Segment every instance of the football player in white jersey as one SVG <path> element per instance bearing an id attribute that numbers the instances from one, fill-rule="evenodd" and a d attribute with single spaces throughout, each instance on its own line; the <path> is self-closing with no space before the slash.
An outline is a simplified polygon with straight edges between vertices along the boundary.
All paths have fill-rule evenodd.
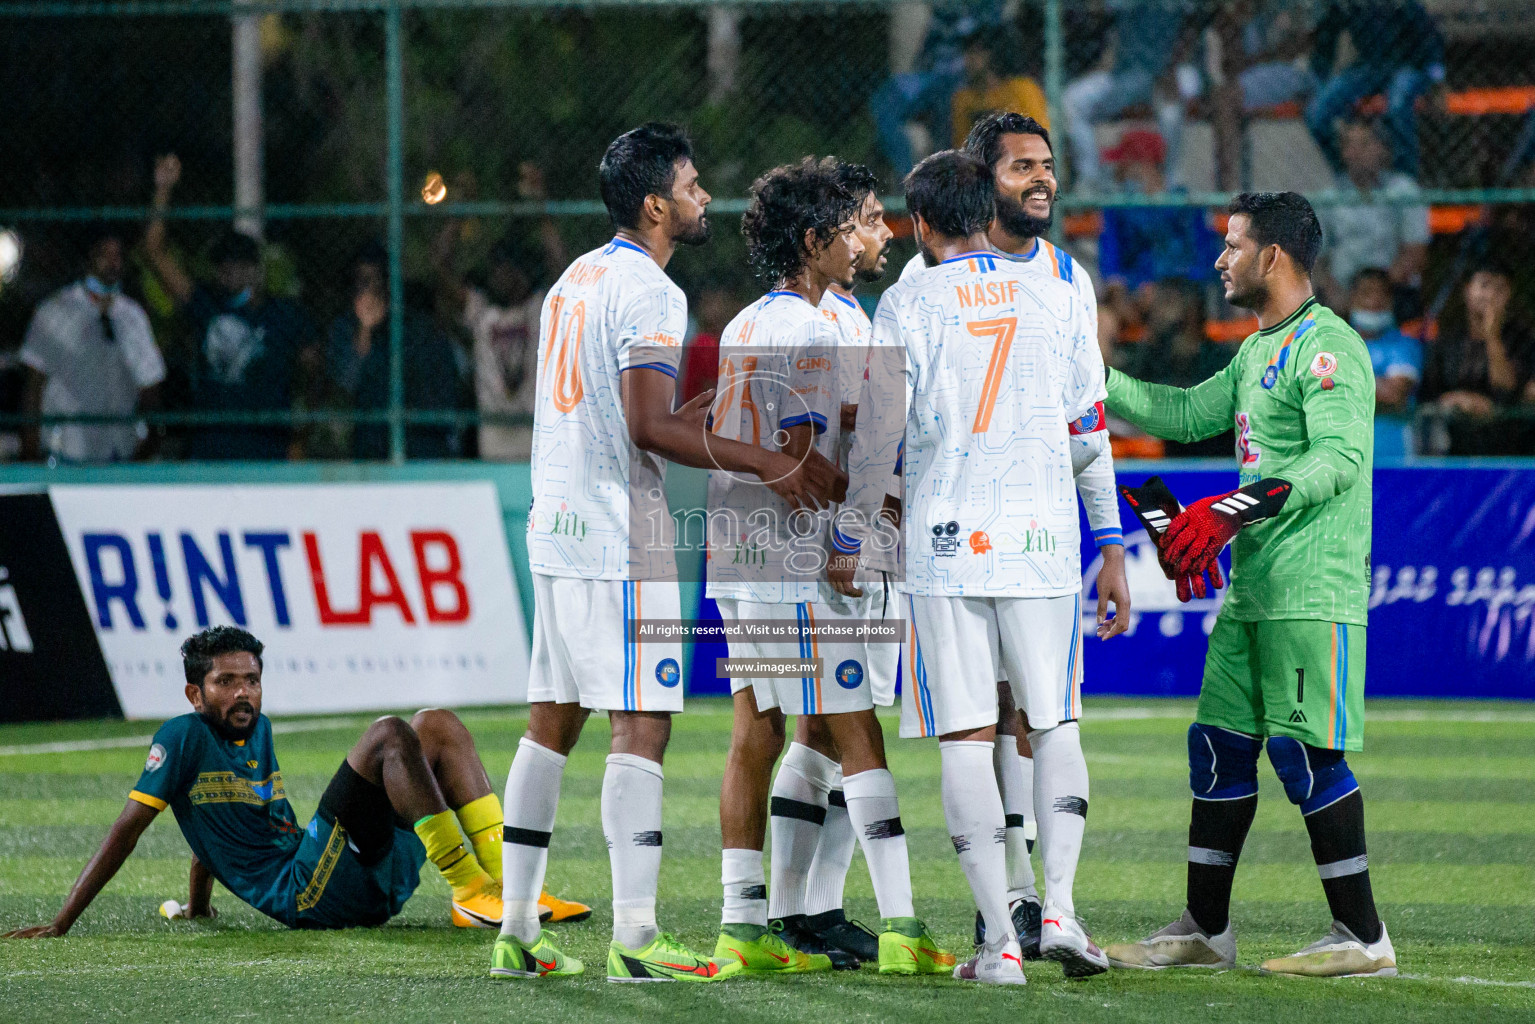
<path id="1" fill-rule="evenodd" d="M 842 951 L 863 962 L 878 961 L 878 935 L 846 917 L 843 907 L 844 883 L 857 842 L 847 809 L 839 753 L 824 720 L 814 715 L 798 715 L 794 735 L 772 784 L 770 825 L 773 851 L 769 892 L 769 926 L 778 929 L 789 943 L 804 952 Z M 864 248 L 854 267 L 854 284 L 829 281 L 819 306 L 834 322 L 847 355 L 838 358 L 841 424 L 836 461 L 845 471 L 868 359 L 859 357 L 871 342 L 872 322 L 852 294 L 858 282 L 875 282 L 883 276 L 894 234 L 886 223 L 874 173 L 863 165 L 839 162 L 829 157 L 822 163 L 857 203 L 853 233 Z M 869 642 L 864 663 L 875 705 L 893 705 L 900 643 Z M 849 605 L 864 619 L 899 618 L 899 601 L 893 593 L 887 596 L 881 581 L 847 595 Z M 826 792 L 826 808 L 806 811 L 804 798 L 818 792 Z"/>
<path id="2" fill-rule="evenodd" d="M 592 709 L 608 711 L 613 738 L 602 790 L 602 819 L 612 863 L 614 930 L 607 964 L 610 981 L 709 981 L 733 972 L 689 950 L 656 925 L 655 902 L 661 850 L 662 759 L 670 734 L 671 714 L 682 709 L 681 645 L 641 640 L 637 620 L 681 618 L 673 549 L 672 519 L 662 490 L 664 462 L 721 467 L 759 479 L 788 506 L 818 508 L 842 496 L 846 477 L 818 453 L 802 458 L 709 436 L 704 424 L 712 392 L 674 409 L 675 377 L 686 320 L 686 298 L 663 270 L 678 245 L 706 242 L 708 194 L 699 183 L 689 140 L 678 127 L 651 122 L 610 143 L 599 169 L 602 197 L 617 230 L 612 242 L 577 259 L 548 292 L 541 314 L 528 544 L 534 591 L 534 625 L 529 685 L 530 719 L 507 779 L 503 851 L 505 917 L 493 956 L 493 977 L 525 978 L 582 973 L 583 964 L 559 951 L 539 927 L 538 904 L 565 761 Z"/>
<path id="3" fill-rule="evenodd" d="M 763 674 L 732 678 L 734 723 L 721 794 L 723 914 L 715 961 L 736 960 L 747 973 L 797 973 L 831 969 L 830 956 L 797 949 L 798 930 L 770 929 L 763 855 L 773 764 L 783 746 L 784 715 L 817 716 L 842 759 L 847 809 L 869 865 L 883 924 L 877 950 L 881 974 L 949 973 L 955 963 L 914 914 L 906 841 L 867 670 L 868 643 L 851 632 L 866 620 L 866 610 L 836 593 L 823 580 L 828 513 L 795 512 L 749 477 L 718 470 L 709 476 L 709 575 L 707 589 L 728 628 L 785 628 L 784 638 L 729 637 L 731 658 L 812 660 L 817 666 L 787 679 Z M 720 396 L 712 412 L 715 435 L 801 456 L 816 449 L 836 454 L 843 387 L 838 382 L 839 335 L 835 322 L 818 307 L 831 281 L 850 288 L 863 247 L 853 227 L 859 204 L 830 168 L 810 159 L 770 170 L 755 182 L 742 226 L 753 271 L 771 290 L 732 320 L 721 337 Z M 773 801 L 775 815 L 824 818 L 831 779 L 795 776 L 804 785 Z M 775 831 L 774 859 L 796 857 L 792 844 L 815 846 L 814 832 Z M 816 628 L 846 627 L 847 637 L 819 636 Z M 855 360 L 861 377 L 865 351 L 857 348 L 840 353 Z M 858 959 L 835 949 L 847 968 L 857 968 Z"/>
<path id="4" fill-rule="evenodd" d="M 987 235 L 990 247 L 1040 274 L 1069 283 L 1087 309 L 1095 332 L 1097 328 L 1096 298 L 1091 277 L 1070 255 L 1044 238 L 1051 226 L 1058 187 L 1048 131 L 1031 117 L 1014 112 L 987 113 L 974 124 L 963 149 L 991 167 L 996 184 L 996 211 Z M 1131 606 L 1110 441 L 1103 409 L 1097 407 L 1070 426 L 1072 456 L 1078 491 L 1102 559 L 1098 580 L 1098 635 L 1106 640 L 1126 630 Z M 1011 690 L 1003 680 L 998 685 L 1000 706 L 999 734 L 1016 734 L 1016 748 L 1004 741 L 997 742 L 995 767 L 1007 817 L 1007 852 L 1010 905 L 1025 959 L 1038 959 L 1042 912 L 1029 855 L 1035 841 L 1034 767 L 1028 737 L 1029 727 L 1013 706 Z M 903 269 L 903 279 L 917 275 L 924 267 L 920 254 Z M 976 944 L 984 942 L 983 919 L 977 914 Z M 1107 619 L 1108 603 L 1115 605 L 1115 617 Z"/>
<path id="5" fill-rule="evenodd" d="M 901 734 L 940 737 L 943 805 L 955 847 L 986 925 L 986 942 L 955 976 L 999 983 L 1022 983 L 1021 954 L 1007 899 L 1004 810 L 992 770 L 999 713 L 996 679 L 1006 678 L 1032 729 L 1039 804 L 1061 810 L 1040 820 L 1047 889 L 1041 950 L 1075 977 L 1100 972 L 1108 964 L 1075 918 L 1071 895 L 1087 805 L 1088 781 L 1079 736 L 1081 657 L 1080 560 L 1068 423 L 1089 413 L 1103 397 L 1102 362 L 1090 317 L 1071 286 L 995 254 L 985 234 L 993 216 L 994 186 L 990 168 L 970 154 L 948 151 L 926 159 L 907 179 L 907 199 L 928 270 L 886 294 L 875 317 L 875 333 L 904 345 L 904 372 L 869 379 L 900 382 L 903 394 L 862 397 L 908 411 L 904 434 L 904 582 L 912 624 Z"/>

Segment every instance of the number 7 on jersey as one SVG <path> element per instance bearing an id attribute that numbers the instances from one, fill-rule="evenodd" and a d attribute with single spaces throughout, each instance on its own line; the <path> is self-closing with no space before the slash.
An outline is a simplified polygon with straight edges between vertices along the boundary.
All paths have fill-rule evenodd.
<path id="1" fill-rule="evenodd" d="M 994 408 L 998 399 L 1006 364 L 1017 327 L 1017 317 L 1004 317 L 993 319 L 971 322 L 966 325 L 968 332 L 976 337 L 993 339 L 993 346 L 985 377 L 980 401 L 971 433 L 984 433 L 988 430 Z"/>

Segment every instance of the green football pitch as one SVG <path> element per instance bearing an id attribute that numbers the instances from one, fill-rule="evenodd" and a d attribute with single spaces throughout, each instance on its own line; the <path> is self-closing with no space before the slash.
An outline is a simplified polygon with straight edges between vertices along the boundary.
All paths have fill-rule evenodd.
<path id="1" fill-rule="evenodd" d="M 589 974 L 578 979 L 499 983 L 488 978 L 491 933 L 450 927 L 446 886 L 431 870 L 399 919 L 378 930 L 288 933 L 216 888 L 216 922 L 168 924 L 156 914 L 161 900 L 186 897 L 187 849 L 169 813 L 154 824 L 123 871 L 65 939 L 0 943 L 0 1020 L 15 1021 L 500 1021 L 627 1020 L 741 1022 L 984 1019 L 1099 1021 L 1298 1021 L 1535 1021 L 1535 708 L 1511 704 L 1371 702 L 1366 752 L 1350 758 L 1366 794 L 1372 877 L 1405 976 L 1397 979 L 1315 981 L 1262 976 L 1256 972 L 1113 974 L 1068 983 L 1056 964 L 1028 964 L 1028 987 L 1002 991 L 938 979 L 883 979 L 874 971 L 700 985 L 616 986 L 604 982 L 610 876 L 598 810 L 607 721 L 594 717 L 567 770 L 548 874 L 551 891 L 596 905 L 591 921 L 558 928 L 561 947 L 587 961 Z M 1089 700 L 1083 733 L 1092 779 L 1091 812 L 1077 887 L 1077 909 L 1101 943 L 1141 937 L 1176 916 L 1182 904 L 1188 806 L 1184 739 L 1191 703 Z M 99 722 L 0 727 L 0 930 L 47 921 L 120 809 L 144 759 L 149 723 Z M 697 949 L 712 950 L 719 910 L 718 784 L 729 735 L 728 703 L 702 699 L 677 720 L 667 766 L 661 923 Z M 1329 918 L 1298 815 L 1266 767 L 1260 810 L 1239 869 L 1233 910 L 1243 965 L 1294 950 L 1324 933 Z M 896 739 L 894 718 L 885 720 L 909 838 L 918 911 L 955 952 L 968 952 L 973 907 L 942 822 L 936 743 Z M 368 716 L 279 720 L 278 750 L 290 798 L 304 821 Z M 466 713 L 493 781 L 504 778 L 525 720 L 517 709 Z M 877 915 L 860 856 L 847 884 L 849 913 L 868 922 Z"/>

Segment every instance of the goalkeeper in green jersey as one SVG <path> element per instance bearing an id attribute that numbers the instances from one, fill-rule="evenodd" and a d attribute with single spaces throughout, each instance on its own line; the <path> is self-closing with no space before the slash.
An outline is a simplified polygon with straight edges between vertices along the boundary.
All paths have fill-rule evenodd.
<path id="1" fill-rule="evenodd" d="M 1183 597 L 1204 594 L 1206 577 L 1221 586 L 1217 555 L 1234 539 L 1230 591 L 1211 633 L 1197 713 L 1188 737 L 1193 804 L 1188 849 L 1187 908 L 1179 920 L 1139 943 L 1109 946 L 1107 956 L 1118 967 L 1233 966 L 1237 952 L 1228 910 L 1236 863 L 1257 808 L 1257 759 L 1264 745 L 1288 796 L 1301 810 L 1334 921 L 1328 935 L 1300 952 L 1263 963 L 1265 971 L 1315 976 L 1396 975 L 1395 953 L 1376 911 L 1367 868 L 1362 797 L 1344 753 L 1361 750 L 1370 541 L 1374 381 L 1367 347 L 1345 321 L 1316 301 L 1309 276 L 1323 239 L 1317 217 L 1304 196 L 1288 192 L 1244 194 L 1234 200 L 1219 269 L 1228 301 L 1256 312 L 1259 326 L 1224 370 L 1189 390 L 1149 384 L 1109 370 L 1107 407 L 1156 436 L 1186 443 L 1236 428 L 1240 489 L 1201 499 L 1172 515 L 1158 541 L 1160 557 Z"/>

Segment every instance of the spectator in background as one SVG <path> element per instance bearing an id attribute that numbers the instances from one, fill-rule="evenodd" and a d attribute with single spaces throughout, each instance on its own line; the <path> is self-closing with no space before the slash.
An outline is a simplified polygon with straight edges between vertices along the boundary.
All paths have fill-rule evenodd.
<path id="1" fill-rule="evenodd" d="M 330 331 L 327 360 L 332 385 L 351 398 L 358 411 L 384 412 L 390 408 L 390 303 L 387 282 L 388 253 L 377 241 L 366 244 L 352 260 L 352 310 L 335 318 Z M 453 344 L 438 328 L 428 312 L 408 303 L 403 314 L 403 364 L 404 406 L 407 410 L 451 411 L 457 407 L 458 381 Z M 456 454 L 452 448 L 453 427 L 440 425 L 408 425 L 405 430 L 406 456 L 413 459 L 441 459 Z M 352 451 L 357 459 L 384 459 L 390 456 L 389 427 L 384 423 L 358 423 L 354 429 Z"/>
<path id="2" fill-rule="evenodd" d="M 1428 207 L 1419 203 L 1404 204 L 1378 201 L 1418 197 L 1421 191 L 1414 180 L 1402 172 L 1390 170 L 1389 153 L 1375 123 L 1365 120 L 1352 120 L 1341 127 L 1340 134 L 1345 171 L 1338 177 L 1337 188 L 1358 201 L 1319 209 L 1324 231 L 1324 247 L 1316 276 L 1324 302 L 1334 309 L 1346 308 L 1346 284 L 1363 268 L 1385 269 L 1393 285 L 1395 310 L 1403 320 L 1419 312 L 1422 274 L 1426 266 L 1430 236 Z"/>
<path id="3" fill-rule="evenodd" d="M 1393 309 L 1392 283 L 1386 271 L 1367 267 L 1354 275 L 1348 306 L 1349 322 L 1365 341 L 1373 366 L 1376 394 L 1374 458 L 1404 458 L 1413 454 L 1413 419 L 1414 395 L 1421 381 L 1423 360 L 1421 342 L 1404 334 L 1398 328 Z"/>
<path id="4" fill-rule="evenodd" d="M 1109 287 L 1120 286 L 1132 293 L 1147 283 L 1167 278 L 1180 278 L 1208 283 L 1216 278 L 1214 263 L 1221 253 L 1222 241 L 1210 225 L 1210 214 L 1205 209 L 1185 207 L 1108 207 L 1103 210 L 1103 227 L 1099 242 L 1099 272 Z M 1154 197 L 1166 192 L 1163 170 L 1167 152 L 1162 138 L 1155 132 L 1133 129 L 1125 132 L 1117 145 L 1103 151 L 1103 161 L 1113 166 L 1120 192 Z"/>
<path id="5" fill-rule="evenodd" d="M 296 370 L 301 359 L 314 358 L 314 333 L 311 321 L 294 301 L 268 296 L 264 290 L 260 246 L 256 238 L 233 229 L 226 230 L 209 253 L 215 277 L 210 285 L 196 284 L 168 251 L 164 216 L 181 173 L 180 161 L 173 155 L 159 158 L 154 169 L 155 189 L 151 217 L 145 236 L 145 257 L 182 317 L 187 320 L 198 351 L 192 374 L 191 399 L 193 410 L 213 412 L 288 412 L 292 410 Z M 287 426 L 211 426 L 193 428 L 188 441 L 188 456 L 196 460 L 283 460 L 293 455 L 293 431 Z"/>
<path id="6" fill-rule="evenodd" d="M 1422 399 L 1450 417 L 1446 425 L 1447 435 L 1437 439 L 1433 450 L 1456 454 L 1523 454 L 1523 429 L 1496 420 L 1499 411 L 1522 401 L 1535 402 L 1535 340 L 1527 324 L 1511 315 L 1512 281 L 1506 269 L 1486 264 L 1472 272 L 1463 290 L 1463 308 L 1446 317 L 1428 355 Z"/>
<path id="7" fill-rule="evenodd" d="M 966 40 L 983 31 L 990 33 L 1004 30 L 1004 4 L 995 0 L 940 0 L 932 5 L 930 18 L 915 72 L 894 75 L 877 89 L 869 101 L 881 148 L 899 181 L 910 171 L 915 163 L 911 140 L 907 133 L 907 122 L 925 118 L 930 138 L 939 142 L 951 138 L 951 98 L 965 78 L 963 48 Z"/>
<path id="8" fill-rule="evenodd" d="M 1384 127 L 1395 170 L 1414 177 L 1418 175 L 1420 154 L 1415 107 L 1418 98 L 1445 81 L 1444 39 L 1428 12 L 1415 0 L 1339 0 L 1326 5 L 1315 24 L 1312 70 L 1322 82 L 1304 117 L 1311 135 L 1335 169 L 1347 164 L 1347 156 L 1338 145 L 1337 120 L 1348 116 L 1358 100 L 1384 92 L 1386 105 Z M 1355 54 L 1354 62 L 1338 71 L 1335 67 L 1339 38 L 1347 31 Z"/>
<path id="9" fill-rule="evenodd" d="M 56 292 L 37 308 L 18 356 L 26 371 L 22 409 L 27 414 L 73 414 L 124 415 L 157 409 L 159 388 L 166 371 L 143 307 L 120 292 L 124 266 L 124 234 L 115 226 L 99 225 L 88 234 L 86 267 L 82 279 Z M 146 457 L 155 451 L 158 428 L 141 433 L 132 425 L 59 424 L 22 429 L 21 457 L 31 461 L 45 456 L 52 462 L 107 462 Z"/>
<path id="10" fill-rule="evenodd" d="M 975 121 L 983 114 L 1001 111 L 1015 112 L 1031 116 L 1043 126 L 1049 128 L 1048 104 L 1043 91 L 1034 78 L 1016 71 L 1011 65 L 1015 55 L 1009 33 L 979 33 L 966 40 L 963 53 L 965 84 L 954 92 L 951 105 L 952 146 L 961 150 Z"/>
<path id="11" fill-rule="evenodd" d="M 1194 42 L 1198 27 L 1182 4 L 1151 0 L 1109 0 L 1114 11 L 1112 68 L 1093 71 L 1068 83 L 1061 99 L 1070 143 L 1075 185 L 1081 191 L 1106 191 L 1094 126 L 1137 104 L 1152 103 L 1169 158 L 1165 162 L 1169 179 L 1177 184 L 1185 103 L 1199 93 L 1198 71 L 1180 63 Z"/>
<path id="12" fill-rule="evenodd" d="M 509 230 L 489 251 L 482 285 L 466 281 L 454 268 L 455 250 L 468 225 L 451 220 L 438 235 L 433 251 L 439 294 L 450 308 L 460 311 L 461 322 L 472 338 L 474 388 L 477 409 L 483 414 L 533 415 L 541 312 L 547 281 L 559 276 L 569 262 L 568 252 L 552 217 L 544 216 L 539 221 L 540 252 L 531 249 L 517 230 Z M 525 461 L 531 454 L 531 426 L 482 423 L 478 429 L 479 458 L 494 461 Z M 544 201 L 547 197 L 542 171 L 526 161 L 520 165 L 519 194 L 526 201 Z"/>
<path id="13" fill-rule="evenodd" d="M 1311 95 L 1317 87 L 1316 74 L 1298 60 L 1312 46 L 1306 0 L 1230 0 L 1214 7 L 1212 25 L 1220 44 L 1222 82 L 1212 93 L 1211 122 L 1215 137 L 1216 187 L 1234 190 L 1245 186 L 1241 178 L 1243 116 Z"/>
<path id="14" fill-rule="evenodd" d="M 716 386 L 720 359 L 719 344 L 723 330 L 741 309 L 741 304 L 726 286 L 715 284 L 703 288 L 695 311 L 696 325 L 693 334 L 685 343 L 682 370 L 679 383 L 679 402 L 687 402 L 704 391 Z"/>

